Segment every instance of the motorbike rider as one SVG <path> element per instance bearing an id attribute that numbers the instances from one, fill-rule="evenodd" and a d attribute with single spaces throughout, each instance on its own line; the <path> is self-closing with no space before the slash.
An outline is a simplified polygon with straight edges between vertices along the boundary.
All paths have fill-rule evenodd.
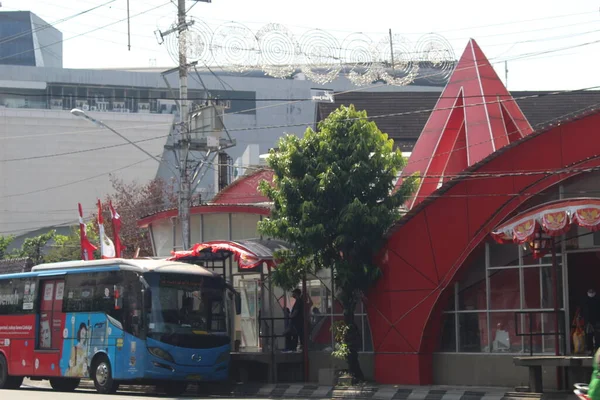
<path id="1" fill-rule="evenodd" d="M 592 400 L 600 400 L 600 382 L 599 369 L 600 353 L 600 349 L 594 354 L 593 363 L 593 371 L 587 395 Z"/>

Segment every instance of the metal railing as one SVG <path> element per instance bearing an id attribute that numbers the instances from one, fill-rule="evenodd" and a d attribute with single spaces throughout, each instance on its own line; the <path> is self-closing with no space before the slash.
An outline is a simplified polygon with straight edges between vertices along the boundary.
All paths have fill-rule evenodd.
<path id="1" fill-rule="evenodd" d="M 564 310 L 541 310 L 537 311 L 515 311 L 515 335 L 518 337 L 529 337 L 529 342 L 530 356 L 533 356 L 533 338 L 540 336 L 555 336 L 557 340 L 561 340 L 560 344 L 564 350 L 566 346 L 565 341 L 566 338 L 564 330 L 565 325 L 564 320 L 565 317 Z M 534 315 L 539 314 L 541 318 L 544 315 L 554 315 L 555 321 L 558 321 L 558 331 L 555 330 L 545 331 L 544 326 L 544 322 L 542 318 L 534 319 Z M 522 332 L 518 329 L 521 325 L 520 320 L 522 316 L 526 319 L 528 318 L 528 332 Z M 533 331 L 537 320 L 542 327 L 542 331 Z M 556 325 L 555 322 L 551 325 Z"/>

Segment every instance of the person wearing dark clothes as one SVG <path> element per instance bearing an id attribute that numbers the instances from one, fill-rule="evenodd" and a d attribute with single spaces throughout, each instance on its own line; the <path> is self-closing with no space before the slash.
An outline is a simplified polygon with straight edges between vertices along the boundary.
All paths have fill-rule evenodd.
<path id="1" fill-rule="evenodd" d="M 297 351 L 298 341 L 300 341 L 301 346 L 304 346 L 304 303 L 302 293 L 300 289 L 294 289 L 292 292 L 292 296 L 295 300 L 290 313 L 290 325 L 288 329 L 290 340 L 290 351 Z"/>
<path id="2" fill-rule="evenodd" d="M 596 294 L 595 289 L 588 289 L 587 296 L 584 301 L 583 314 L 585 324 L 586 340 L 587 350 L 592 356 L 600 346 L 600 299 Z"/>

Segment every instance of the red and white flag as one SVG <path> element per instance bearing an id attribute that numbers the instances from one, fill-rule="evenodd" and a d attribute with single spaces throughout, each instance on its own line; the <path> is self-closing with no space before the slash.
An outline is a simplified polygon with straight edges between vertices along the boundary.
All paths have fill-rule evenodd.
<path id="1" fill-rule="evenodd" d="M 112 241 L 105 233 L 103 224 L 102 207 L 101 202 L 98 198 L 98 221 L 99 235 L 100 243 L 101 257 L 105 259 L 108 258 L 115 258 L 115 247 Z"/>
<path id="2" fill-rule="evenodd" d="M 78 206 L 79 216 L 80 234 L 81 254 L 82 260 L 90 260 L 94 259 L 94 252 L 98 248 L 95 246 L 88 240 L 86 230 L 86 225 L 83 220 L 82 206 L 79 202 Z"/>
<path id="3" fill-rule="evenodd" d="M 109 206 L 111 214 L 111 219 L 113 231 L 115 251 L 116 256 L 119 258 L 123 258 L 123 246 L 119 235 L 121 228 L 121 217 L 116 211 L 112 204 L 112 201 L 109 201 Z"/>

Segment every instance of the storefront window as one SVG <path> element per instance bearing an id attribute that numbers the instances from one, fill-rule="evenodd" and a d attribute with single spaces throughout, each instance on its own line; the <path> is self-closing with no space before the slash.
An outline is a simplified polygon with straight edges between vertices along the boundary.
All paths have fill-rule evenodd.
<path id="1" fill-rule="evenodd" d="M 532 309 L 541 308 L 541 287 L 540 268 L 530 267 L 532 268 L 523 268 L 523 288 L 524 294 L 523 298 L 524 302 L 523 307 L 527 309 Z"/>
<path id="2" fill-rule="evenodd" d="M 482 352 L 486 350 L 488 340 L 487 339 L 487 313 L 484 312 L 480 313 L 458 313 L 459 331 L 459 352 Z"/>
<path id="3" fill-rule="evenodd" d="M 522 336 L 517 336 L 517 333 L 515 321 L 515 312 L 491 312 L 490 316 L 491 348 L 491 352 L 498 353 L 514 353 L 521 352 L 522 348 Z"/>
<path id="4" fill-rule="evenodd" d="M 445 352 L 456 352 L 456 313 L 447 313 L 443 315 L 443 320 L 441 330 L 441 340 L 439 343 L 438 351 Z"/>
<path id="5" fill-rule="evenodd" d="M 459 310 L 484 310 L 487 308 L 486 303 L 486 291 L 485 268 L 485 263 L 480 264 L 472 267 L 473 269 L 465 278 L 465 279 L 459 282 L 458 289 L 458 294 Z"/>
<path id="6" fill-rule="evenodd" d="M 490 286 L 490 309 L 499 310 L 503 310 L 520 309 L 520 285 L 519 268 L 512 268 L 510 269 L 493 269 L 488 271 Z"/>
<path id="7" fill-rule="evenodd" d="M 559 333 L 564 331 L 562 275 L 562 268 L 559 264 L 557 276 L 559 307 L 559 318 L 554 312 L 554 291 L 550 256 L 535 260 L 521 246 L 489 244 L 485 245 L 485 259 L 474 262 L 471 267 L 451 289 L 454 294 L 448 296 L 450 304 L 445 308 L 438 351 L 445 352 L 463 352 L 468 353 L 479 352 L 520 354 L 530 352 L 530 347 L 536 354 L 548 354 L 555 351 L 556 339 L 554 335 L 557 317 Z M 560 335 L 558 343 L 562 346 L 564 338 Z M 556 261 L 561 262 L 562 258 L 559 254 Z M 530 341 L 528 333 L 534 333 Z"/>

